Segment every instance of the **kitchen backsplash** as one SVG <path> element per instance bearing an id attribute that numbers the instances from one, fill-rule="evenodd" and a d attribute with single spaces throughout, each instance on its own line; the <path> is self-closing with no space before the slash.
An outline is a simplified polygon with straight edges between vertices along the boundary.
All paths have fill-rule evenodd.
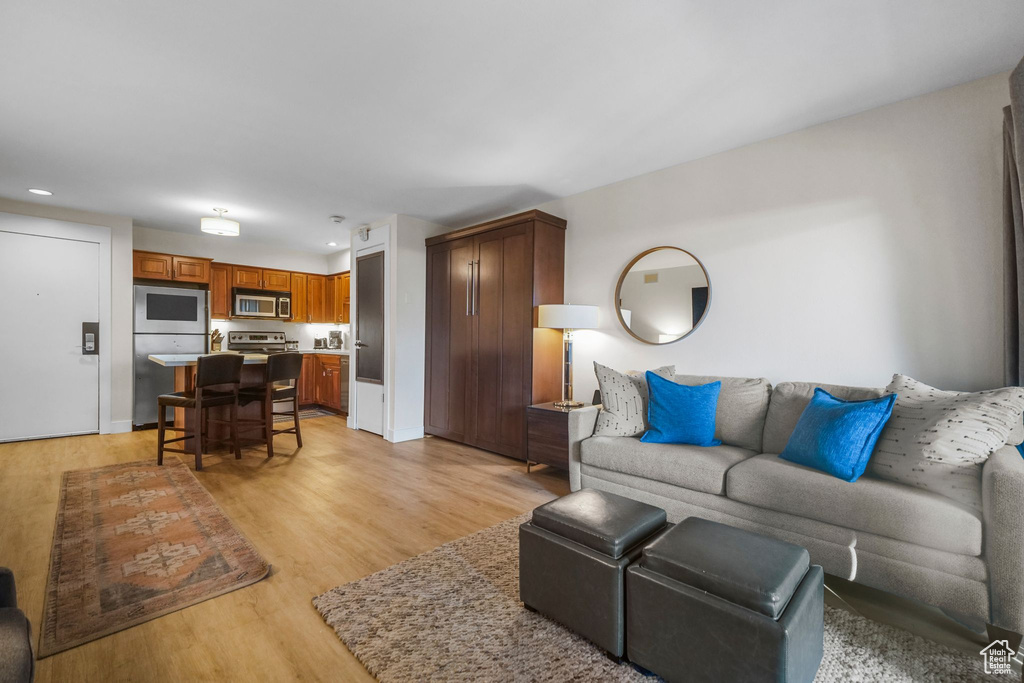
<path id="1" fill-rule="evenodd" d="M 210 330 L 217 329 L 225 336 L 224 349 L 227 349 L 226 340 L 228 331 L 252 331 L 285 332 L 287 340 L 298 340 L 300 349 L 312 349 L 314 344 L 314 337 L 327 337 L 330 330 L 340 330 L 349 332 L 349 324 L 329 324 L 289 323 L 278 321 L 252 320 L 236 320 L 232 321 L 218 320 L 211 320 L 210 325 Z"/>

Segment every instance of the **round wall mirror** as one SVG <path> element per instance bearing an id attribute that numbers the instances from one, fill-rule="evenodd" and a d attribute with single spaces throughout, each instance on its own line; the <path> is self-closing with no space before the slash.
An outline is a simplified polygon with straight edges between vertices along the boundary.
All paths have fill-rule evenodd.
<path id="1" fill-rule="evenodd" d="M 711 297 L 710 282 L 703 264 L 689 252 L 676 247 L 662 246 L 647 250 L 633 258 L 620 275 L 615 294 L 616 309 L 620 322 L 629 334 L 640 341 L 651 344 L 667 344 L 685 338 L 699 326 L 707 314 Z"/>

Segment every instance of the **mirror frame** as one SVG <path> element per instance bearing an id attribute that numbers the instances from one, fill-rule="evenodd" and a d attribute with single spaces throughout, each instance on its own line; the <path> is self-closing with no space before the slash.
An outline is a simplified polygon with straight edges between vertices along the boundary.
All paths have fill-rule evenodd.
<path id="1" fill-rule="evenodd" d="M 625 267 L 619 276 L 615 291 L 613 304 L 619 321 L 624 330 L 633 338 L 643 343 L 651 345 L 665 345 L 675 343 L 686 338 L 695 332 L 707 317 L 712 301 L 712 295 L 713 291 L 707 270 L 701 260 L 687 250 L 672 246 L 656 246 L 642 252 L 633 258 Z M 692 258 L 703 271 L 708 286 L 708 302 L 701 317 L 689 332 L 672 341 L 662 342 L 650 341 L 639 336 L 631 330 L 622 317 L 620 306 L 620 300 L 621 288 L 625 278 L 635 264 L 647 255 L 662 250 L 673 250 L 681 252 Z"/>

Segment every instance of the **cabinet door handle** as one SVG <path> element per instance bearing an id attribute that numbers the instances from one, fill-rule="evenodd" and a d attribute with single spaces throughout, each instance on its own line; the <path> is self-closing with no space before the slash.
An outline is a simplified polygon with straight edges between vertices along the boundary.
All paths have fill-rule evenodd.
<path id="1" fill-rule="evenodd" d="M 473 261 L 469 261 L 467 265 L 468 271 L 466 283 L 466 314 L 467 316 L 471 315 L 471 292 L 473 277 Z"/>
<path id="2" fill-rule="evenodd" d="M 473 261 L 473 300 L 472 305 L 473 315 L 478 315 L 478 311 L 477 290 L 479 285 L 478 281 L 479 269 L 479 260 Z"/>

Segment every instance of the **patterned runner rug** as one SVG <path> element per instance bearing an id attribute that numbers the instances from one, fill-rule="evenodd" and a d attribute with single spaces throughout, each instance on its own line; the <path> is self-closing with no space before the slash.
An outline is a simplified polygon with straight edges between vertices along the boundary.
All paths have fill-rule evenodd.
<path id="1" fill-rule="evenodd" d="M 63 473 L 51 558 L 38 656 L 45 657 L 259 581 L 269 573 L 269 565 L 228 519 L 185 464 L 171 455 L 160 468 L 150 460 Z"/>
<path id="2" fill-rule="evenodd" d="M 518 598 L 518 526 L 530 515 L 522 515 L 322 594 L 313 600 L 314 606 L 368 671 L 384 683 L 407 681 L 650 681 L 627 663 L 615 664 L 593 645 L 551 621 L 524 609 Z M 815 681 L 955 681 L 1000 680 L 998 676 L 985 676 L 981 656 L 972 657 L 893 627 L 875 622 L 834 607 L 825 606 L 824 658 Z"/>

